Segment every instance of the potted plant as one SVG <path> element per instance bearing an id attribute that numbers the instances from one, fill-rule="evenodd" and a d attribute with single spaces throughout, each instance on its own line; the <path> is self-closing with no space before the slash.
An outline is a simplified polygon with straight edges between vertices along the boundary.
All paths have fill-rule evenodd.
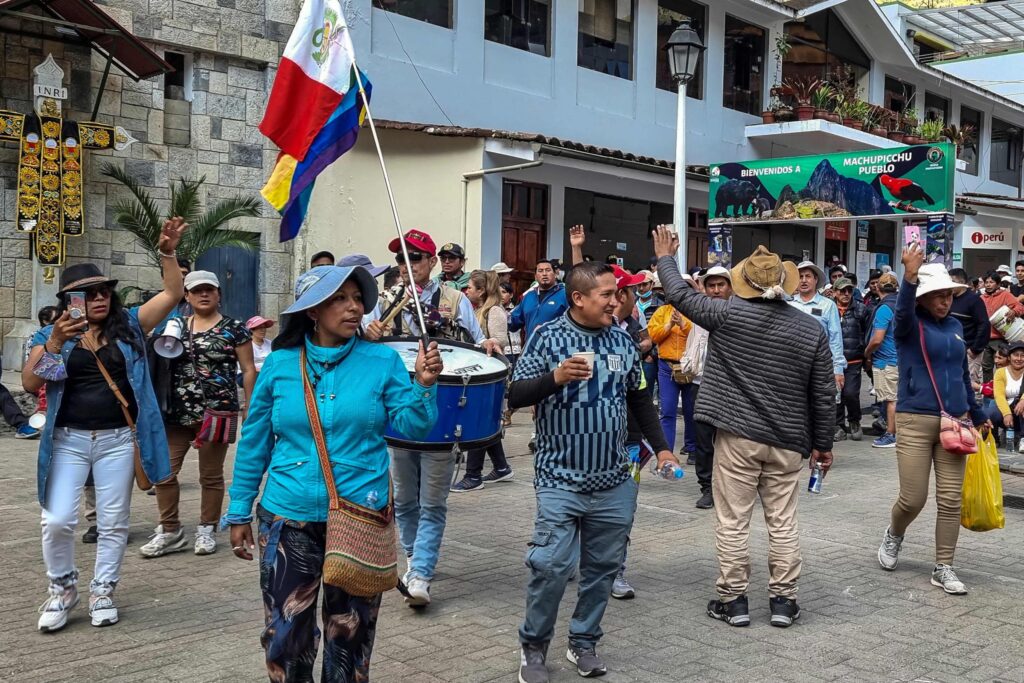
<path id="1" fill-rule="evenodd" d="M 920 125 L 917 125 L 910 129 L 910 130 L 906 135 L 904 139 L 905 144 L 912 145 L 919 145 L 924 143 L 925 141 L 922 135 L 922 130 Z"/>
<path id="2" fill-rule="evenodd" d="M 834 88 L 825 81 L 816 88 L 812 94 L 811 102 L 814 107 L 813 118 L 818 119 L 829 120 L 831 114 L 830 109 L 836 94 Z"/>
<path id="3" fill-rule="evenodd" d="M 926 142 L 939 142 L 944 136 L 944 132 L 946 128 L 944 121 L 937 119 L 923 121 L 920 127 L 921 135 Z"/>
<path id="4" fill-rule="evenodd" d="M 777 100 L 777 108 L 774 109 L 775 117 L 776 122 L 787 122 L 795 120 L 796 118 L 793 108 L 784 102 Z"/>
<path id="5" fill-rule="evenodd" d="M 849 122 L 844 121 L 844 124 L 857 130 L 863 129 L 864 122 L 864 118 L 870 110 L 870 105 L 866 102 L 856 98 L 851 104 L 849 108 Z"/>
<path id="6" fill-rule="evenodd" d="M 838 95 L 835 99 L 835 103 L 833 109 L 834 114 L 840 123 L 844 125 L 849 125 L 848 122 L 852 120 L 852 100 L 846 98 Z"/>
<path id="7" fill-rule="evenodd" d="M 887 124 L 891 116 L 891 112 L 883 107 L 876 105 L 872 105 L 872 111 L 874 115 L 874 123 L 871 129 L 871 133 L 875 135 L 883 138 L 888 136 L 888 129 Z"/>
<path id="8" fill-rule="evenodd" d="M 812 103 L 813 92 L 823 83 L 820 79 L 809 77 L 797 77 L 783 82 L 783 90 L 785 95 L 793 97 L 796 102 L 795 108 L 797 119 L 802 121 L 812 119 L 815 107 Z"/>
<path id="9" fill-rule="evenodd" d="M 954 124 L 950 124 L 942 130 L 942 135 L 948 139 L 957 147 L 958 153 L 965 145 L 973 143 L 975 139 L 976 129 L 972 124 L 963 124 L 959 127 Z"/>

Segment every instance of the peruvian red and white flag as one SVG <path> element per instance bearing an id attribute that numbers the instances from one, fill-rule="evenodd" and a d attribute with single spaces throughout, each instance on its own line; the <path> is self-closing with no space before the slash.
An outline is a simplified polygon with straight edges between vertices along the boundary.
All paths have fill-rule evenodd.
<path id="1" fill-rule="evenodd" d="M 285 49 L 264 117 L 258 129 L 284 152 L 299 161 L 304 159 L 314 138 L 338 107 L 352 81 L 352 68 L 355 62 L 355 52 L 340 0 L 305 0 L 297 22 Z"/>

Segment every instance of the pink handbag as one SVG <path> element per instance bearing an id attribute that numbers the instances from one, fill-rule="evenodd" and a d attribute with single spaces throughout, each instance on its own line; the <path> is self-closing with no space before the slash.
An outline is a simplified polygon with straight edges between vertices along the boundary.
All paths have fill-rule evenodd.
<path id="1" fill-rule="evenodd" d="M 940 409 L 940 443 L 945 450 L 955 455 L 969 455 L 978 451 L 977 435 L 971 422 L 967 420 L 955 417 L 945 411 L 942 399 L 937 387 L 926 348 L 923 322 L 919 322 L 920 340 L 922 353 Z"/>

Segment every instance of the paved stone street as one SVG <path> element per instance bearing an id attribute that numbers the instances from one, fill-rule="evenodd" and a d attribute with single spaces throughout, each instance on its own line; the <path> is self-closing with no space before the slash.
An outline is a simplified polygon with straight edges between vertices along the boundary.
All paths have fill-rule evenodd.
<path id="1" fill-rule="evenodd" d="M 929 584 L 933 547 L 934 505 L 930 505 L 910 530 L 897 573 L 880 571 L 874 555 L 896 490 L 894 451 L 872 450 L 866 442 L 839 444 L 837 463 L 820 497 L 801 492 L 801 525 L 804 566 L 800 597 L 803 617 L 796 627 L 784 631 L 767 626 L 766 535 L 762 520 L 753 520 L 752 627 L 738 630 L 710 620 L 703 612 L 716 576 L 711 513 L 694 509 L 697 487 L 691 471 L 681 483 L 664 482 L 644 473 L 628 571 L 639 597 L 629 602 L 611 601 L 605 617 L 601 651 L 611 669 L 605 681 L 965 681 L 1024 681 L 1024 511 L 1007 509 L 1007 529 L 982 534 L 962 532 L 957 564 L 972 593 L 964 597 L 947 596 Z M 256 565 L 235 559 L 224 547 L 211 558 L 184 553 L 145 561 L 137 553 L 155 523 L 155 499 L 136 492 L 130 546 L 118 595 L 122 622 L 105 630 L 91 627 L 81 606 L 64 632 L 47 636 L 35 632 L 36 609 L 46 595 L 35 493 L 35 443 L 0 439 L 0 505 L 5 522 L 0 529 L 0 587 L 6 598 L 6 625 L 0 643 L 0 680 L 25 681 L 255 681 L 263 679 L 259 635 L 262 619 Z M 478 492 L 451 496 L 448 531 L 432 593 L 435 603 L 424 613 L 412 612 L 394 591 L 384 599 L 372 669 L 374 681 L 406 683 L 512 681 L 518 662 L 516 630 L 522 615 L 526 571 L 521 560 L 531 531 L 534 506 L 529 455 L 513 457 L 516 479 Z M 563 657 L 567 620 L 574 602 L 571 583 L 549 659 L 557 682 L 578 680 Z M 183 473 L 183 518 L 198 512 L 197 471 L 193 454 Z M 519 416 L 505 444 L 511 454 L 527 454 L 527 418 Z M 78 545 L 84 585 L 92 574 L 93 546 Z M 1008 492 L 1024 493 L 1023 480 L 1003 476 Z"/>

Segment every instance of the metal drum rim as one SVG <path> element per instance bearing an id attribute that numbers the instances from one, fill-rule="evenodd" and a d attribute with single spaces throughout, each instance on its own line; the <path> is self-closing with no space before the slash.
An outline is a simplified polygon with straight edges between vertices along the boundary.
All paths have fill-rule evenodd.
<path id="1" fill-rule="evenodd" d="M 493 372 L 485 374 L 470 376 L 469 385 L 493 383 L 509 377 L 511 365 L 506 356 L 501 353 L 494 353 L 491 357 L 500 360 L 505 366 L 504 372 Z M 487 353 L 475 345 L 460 341 L 436 338 L 431 338 L 431 341 L 436 341 L 440 344 L 445 344 L 464 349 L 476 351 L 485 355 Z M 442 374 L 437 380 L 436 385 L 453 386 L 463 386 L 464 382 L 461 377 L 450 375 L 446 376 Z M 419 342 L 420 338 L 409 336 L 387 336 L 379 339 L 377 343 L 396 342 Z M 410 370 L 410 376 L 415 375 Z"/>

